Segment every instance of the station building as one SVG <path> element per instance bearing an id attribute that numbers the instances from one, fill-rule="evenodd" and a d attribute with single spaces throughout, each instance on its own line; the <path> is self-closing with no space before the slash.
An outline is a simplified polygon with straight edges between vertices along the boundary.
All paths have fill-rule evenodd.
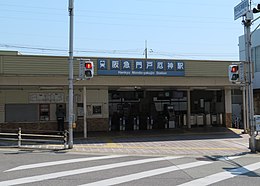
<path id="1" fill-rule="evenodd" d="M 81 132 L 85 130 L 90 131 L 147 130 L 221 126 L 232 127 L 232 104 L 242 104 L 242 99 L 240 87 L 228 81 L 228 66 L 236 61 L 190 60 L 164 59 L 122 58 L 112 58 L 79 56 L 74 58 L 74 118 L 76 125 L 74 131 Z M 17 52 L 2 51 L 0 55 L 0 130 L 15 129 L 19 128 L 31 130 L 57 130 L 56 110 L 60 105 L 67 111 L 65 122 L 68 123 L 68 57 L 62 56 L 21 55 Z M 79 73 L 79 62 L 82 58 L 94 61 L 95 71 L 94 78 L 87 80 L 77 80 Z M 87 125 L 83 125 L 85 117 Z"/>
<path id="2" fill-rule="evenodd" d="M 254 81 L 253 79 L 254 98 L 254 103 L 255 109 L 254 111 L 256 115 L 260 115 L 260 30 L 258 29 L 251 34 L 251 57 L 253 64 L 254 74 L 253 72 Z M 244 35 L 243 35 L 239 37 L 239 58 L 241 61 L 245 61 L 245 39 Z"/>

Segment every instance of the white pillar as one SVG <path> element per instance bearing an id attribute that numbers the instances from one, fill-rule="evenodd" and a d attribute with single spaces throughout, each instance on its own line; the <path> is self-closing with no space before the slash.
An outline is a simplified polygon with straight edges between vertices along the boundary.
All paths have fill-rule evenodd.
<path id="1" fill-rule="evenodd" d="M 190 93 L 190 89 L 188 89 L 187 92 L 187 124 L 188 128 L 191 128 L 190 118 L 191 114 L 191 100 Z"/>
<path id="2" fill-rule="evenodd" d="M 244 131 L 247 133 L 249 130 L 249 128 L 247 120 L 247 105 L 246 92 L 246 88 L 244 87 L 242 87 L 242 91 L 243 103 L 243 119 Z"/>
<path id="3" fill-rule="evenodd" d="M 230 88 L 226 88 L 225 91 L 225 119 L 226 127 L 232 127 L 232 103 L 231 90 Z"/>
<path id="4" fill-rule="evenodd" d="M 87 115 L 86 100 L 86 86 L 84 86 L 83 89 L 83 102 L 84 116 L 84 138 L 87 138 Z"/>

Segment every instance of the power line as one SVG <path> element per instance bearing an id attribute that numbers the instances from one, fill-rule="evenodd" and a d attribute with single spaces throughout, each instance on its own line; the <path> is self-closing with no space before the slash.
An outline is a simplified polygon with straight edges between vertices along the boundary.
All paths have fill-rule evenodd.
<path id="1" fill-rule="evenodd" d="M 163 22 L 183 22 L 183 21 L 188 19 L 192 19 L 192 22 L 199 23 L 215 24 L 217 23 L 228 24 L 232 23 L 230 19 L 223 18 L 217 17 L 201 17 L 197 16 L 193 17 L 189 16 L 175 16 L 169 15 L 137 14 L 132 14 L 122 13 L 123 14 L 130 15 L 131 17 L 125 18 L 124 21 L 137 21 L 142 22 L 140 21 L 150 22 L 159 21 L 160 23 Z M 110 13 L 115 16 L 110 16 L 94 15 L 80 14 L 76 15 L 77 20 L 76 21 L 79 22 L 78 20 L 81 19 L 85 20 L 85 18 L 98 18 L 94 20 L 96 20 L 100 19 L 105 20 L 115 20 L 122 19 L 122 17 L 123 16 L 117 15 L 121 13 L 113 13 L 111 11 Z M 3 9 L 0 11 L 4 12 L 3 11 L 10 13 L 11 12 L 21 13 L 25 13 L 35 15 L 37 15 L 37 18 L 32 18 L 31 16 L 26 18 L 21 19 L 24 20 L 34 20 L 32 21 L 39 20 L 38 14 L 46 15 L 50 15 L 50 12 L 35 12 L 31 11 L 11 10 L 7 10 Z M 56 15 L 61 17 L 63 21 L 56 19 L 51 19 L 47 19 L 43 16 L 40 21 L 53 22 L 66 22 L 64 14 L 51 13 L 52 15 Z M 3 16 L 2 14 L 1 18 L 8 19 L 13 19 L 17 20 L 17 18 L 21 18 L 21 15 L 14 16 L 14 13 L 12 16 L 8 15 L 9 16 Z M 159 19 L 158 17 L 162 17 L 164 19 Z M 154 18 L 150 19 L 152 15 Z M 212 19 L 214 19 L 214 22 L 212 22 Z M 141 15 L 142 17 L 139 16 Z M 227 21 L 222 21 L 225 20 Z"/>
<path id="2" fill-rule="evenodd" d="M 97 14 L 104 14 L 121 15 L 116 17 L 120 19 L 122 15 L 137 16 L 149 16 L 149 19 L 151 16 L 156 17 L 166 17 L 168 18 L 174 15 L 166 14 L 162 15 L 162 14 L 140 13 L 125 12 L 115 11 L 101 11 L 90 9 L 77 9 L 76 16 L 81 17 L 91 17 L 91 16 L 90 12 Z M 28 13 L 32 13 L 37 15 L 40 14 L 50 14 L 50 11 L 48 10 L 56 10 L 51 13 L 53 15 L 65 15 L 63 14 L 57 14 L 57 10 L 61 11 L 64 13 L 65 13 L 64 9 L 41 7 L 19 5 L 1 4 L 3 6 L 25 8 L 30 8 L 34 10 L 36 9 L 41 10 L 47 10 L 46 12 L 42 12 L 36 11 L 38 12 L 32 11 L 19 10 L 15 9 L 15 10 L 10 9 L 4 10 L 6 9 L 2 9 L 2 11 Z M 209 17 L 206 15 L 205 15 L 202 17 L 192 15 L 192 18 L 201 19 L 214 19 L 215 22 L 217 20 L 215 19 L 224 20 L 231 20 L 225 17 Z M 173 16 L 177 19 L 184 18 L 191 18 L 191 16 L 186 16 L 175 15 Z M 98 16 L 103 18 L 108 18 L 107 16 Z M 176 4 L 187 4 L 187 3 L 179 3 L 179 2 Z M 78 12 L 81 12 L 81 14 L 78 14 Z M 92 16 L 93 17 L 99 17 L 97 16 Z M 193 3 L 189 3 L 188 4 L 192 4 Z M 158 1 L 158 2 L 162 3 L 159 1 Z M 204 4 L 199 4 L 202 5 Z"/>
<path id="3" fill-rule="evenodd" d="M 168 56 L 172 57 L 177 56 L 185 57 L 190 56 L 197 57 L 201 56 L 212 57 L 236 57 L 238 56 L 234 53 L 184 53 L 180 54 L 171 52 L 157 51 L 154 51 L 148 55 L 151 55 Z M 140 55 L 144 54 L 142 49 L 138 49 L 118 50 L 119 49 L 111 50 L 91 49 L 82 50 L 78 49 L 74 50 L 75 53 L 81 53 L 85 54 L 89 53 L 94 54 L 92 53 L 101 54 L 117 54 L 136 55 Z M 23 46 L 19 45 L 14 45 L 0 44 L 0 48 L 5 48 L 25 49 L 29 50 L 25 53 L 39 54 L 39 52 L 33 52 L 30 50 L 37 51 L 43 52 L 45 53 L 47 52 L 53 54 L 58 54 L 53 52 L 61 52 L 65 54 L 69 51 L 65 49 L 50 48 L 40 47 Z"/>

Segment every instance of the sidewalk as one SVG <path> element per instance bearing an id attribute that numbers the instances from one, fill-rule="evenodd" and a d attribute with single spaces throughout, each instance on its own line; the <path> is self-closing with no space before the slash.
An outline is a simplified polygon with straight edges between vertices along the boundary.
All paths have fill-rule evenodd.
<path id="1" fill-rule="evenodd" d="M 74 133 L 73 148 L 64 151 L 85 153 L 104 154 L 116 154 L 139 155 L 165 155 L 169 156 L 174 155 L 212 155 L 221 156 L 226 155 L 230 156 L 249 153 L 251 152 L 248 148 L 249 136 L 246 134 L 242 134 L 242 130 L 236 129 L 230 129 L 222 127 L 212 127 L 208 128 L 200 128 L 184 129 L 162 130 L 131 131 L 105 132 L 89 132 L 87 138 L 83 138 L 82 133 L 80 134 Z M 56 150 L 61 149 L 63 145 L 45 144 L 36 144 L 34 145 L 25 145 L 25 147 L 38 149 L 40 148 Z"/>
<path id="2" fill-rule="evenodd" d="M 237 129 L 229 129 L 221 127 L 213 127 L 209 128 L 196 128 L 188 130 L 156 130 L 119 132 L 95 133 L 89 133 L 87 140 L 78 136 L 74 141 L 73 151 L 80 152 L 96 153 L 119 154 L 149 155 L 235 155 L 249 153 L 248 142 L 249 138 L 247 134 L 242 134 L 242 131 Z"/>

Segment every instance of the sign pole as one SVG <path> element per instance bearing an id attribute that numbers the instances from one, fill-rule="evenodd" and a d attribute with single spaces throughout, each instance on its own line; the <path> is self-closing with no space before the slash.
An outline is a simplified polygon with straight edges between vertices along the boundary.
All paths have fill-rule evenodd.
<path id="1" fill-rule="evenodd" d="M 253 93 L 253 78 L 252 73 L 253 75 L 252 69 L 253 71 L 253 66 L 251 58 L 251 19 L 247 19 L 246 17 L 246 20 L 244 20 L 245 29 L 246 31 L 245 35 L 246 39 L 245 38 L 246 46 L 246 61 L 248 61 L 248 86 L 247 84 L 248 92 L 248 108 L 249 106 L 248 113 L 249 118 L 250 134 L 250 146 L 251 152 L 256 152 L 255 130 L 254 119 L 254 112 Z"/>
<path id="2" fill-rule="evenodd" d="M 70 20 L 69 31 L 69 120 L 68 127 L 69 135 L 68 148 L 71 149 L 73 148 L 73 129 L 72 127 L 74 118 L 73 105 L 73 96 L 74 98 L 73 91 L 73 17 L 74 13 L 73 12 L 74 4 L 74 0 L 69 0 L 69 9 L 68 7 Z"/>
<path id="3" fill-rule="evenodd" d="M 251 152 L 255 153 L 256 151 L 255 129 L 254 115 L 254 111 L 253 92 L 253 63 L 251 59 L 251 28 L 253 16 L 253 14 L 250 7 L 250 9 L 247 13 L 246 15 L 246 19 L 244 20 L 244 24 L 246 28 L 246 40 L 245 38 L 246 44 L 246 48 L 247 52 L 245 53 L 247 54 L 248 68 L 249 77 L 248 78 L 248 90 L 249 108 L 249 117 L 250 135 L 250 146 Z M 250 2 L 250 6 L 251 6 L 251 0 Z"/>

